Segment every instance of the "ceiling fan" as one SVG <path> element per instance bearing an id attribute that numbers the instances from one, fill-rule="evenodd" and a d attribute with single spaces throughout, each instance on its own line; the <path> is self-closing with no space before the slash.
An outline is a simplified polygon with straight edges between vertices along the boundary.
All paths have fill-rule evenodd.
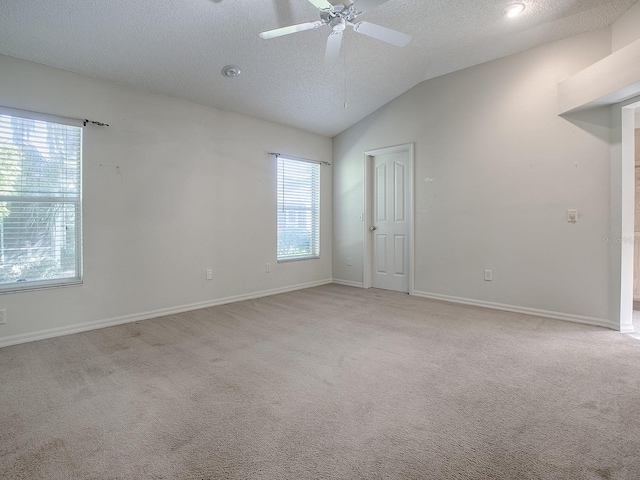
<path id="1" fill-rule="evenodd" d="M 408 44 L 411 39 L 410 35 L 364 21 L 356 21 L 357 17 L 388 1 L 389 0 L 357 0 L 348 6 L 331 4 L 328 0 L 307 0 L 320 10 L 320 20 L 276 29 L 260 33 L 260 37 L 264 39 L 270 39 L 298 32 L 314 29 L 324 25 L 329 25 L 332 31 L 328 37 L 325 54 L 325 63 L 332 64 L 338 60 L 342 42 L 343 32 L 347 26 L 352 27 L 355 32 L 369 36 L 396 46 L 402 47 Z"/>

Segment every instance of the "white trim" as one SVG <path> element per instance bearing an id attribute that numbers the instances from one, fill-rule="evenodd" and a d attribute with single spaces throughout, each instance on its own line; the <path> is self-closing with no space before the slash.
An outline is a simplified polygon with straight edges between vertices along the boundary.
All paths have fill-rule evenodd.
<path id="1" fill-rule="evenodd" d="M 155 310 L 128 315 L 104 319 L 62 327 L 43 330 L 35 332 L 10 336 L 0 339 L 0 348 L 13 345 L 61 336 L 139 321 L 196 310 L 226 304 L 289 292 L 332 283 L 332 278 L 323 280 L 245 294 L 208 301 Z"/>
<path id="2" fill-rule="evenodd" d="M 619 327 L 616 322 L 606 319 L 576 315 L 518 306 L 502 304 L 439 294 L 419 291 L 414 290 L 412 295 L 425 298 L 453 303 L 473 306 L 536 316 L 602 327 L 618 331 Z"/>
<path id="3" fill-rule="evenodd" d="M 415 147 L 414 143 L 410 143 L 365 151 L 364 156 L 364 197 L 363 264 L 363 288 L 371 288 L 372 284 L 371 273 L 372 250 L 370 230 L 371 214 L 372 188 L 371 190 L 372 174 L 371 157 L 378 155 L 398 153 L 405 152 L 409 152 L 409 176 L 410 192 L 408 202 L 410 225 L 409 240 L 410 244 L 409 255 L 409 295 L 413 294 L 415 269 L 414 267 L 415 243 L 415 211 L 414 207 L 415 185 L 414 173 L 415 155 Z"/>
<path id="4" fill-rule="evenodd" d="M 620 171 L 621 175 L 620 182 L 621 189 L 620 193 L 621 213 L 620 238 L 634 238 L 635 208 L 635 112 L 640 106 L 640 102 L 636 102 L 629 105 L 623 106 L 621 110 L 622 117 L 621 122 L 621 160 Z M 622 240 L 619 244 L 620 254 L 620 278 L 619 321 L 617 329 L 623 332 L 633 332 L 633 289 L 634 267 L 634 242 L 627 243 Z"/>
<path id="5" fill-rule="evenodd" d="M 364 283 L 338 279 L 333 278 L 332 283 L 345 286 L 348 286 L 360 288 L 365 288 Z"/>
<path id="6" fill-rule="evenodd" d="M 632 334 L 636 333 L 633 326 L 622 326 L 624 327 L 620 327 L 619 331 L 622 333 L 628 334 Z M 634 338 L 636 338 L 640 339 L 640 335 L 635 335 Z M 613 328 L 614 330 L 618 330 L 617 328 Z"/>

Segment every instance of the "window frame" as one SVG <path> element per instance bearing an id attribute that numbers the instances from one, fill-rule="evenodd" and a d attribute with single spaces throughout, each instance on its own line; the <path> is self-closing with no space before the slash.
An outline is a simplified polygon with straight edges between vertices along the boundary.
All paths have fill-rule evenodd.
<path id="1" fill-rule="evenodd" d="M 316 260 L 320 258 L 321 247 L 320 243 L 321 231 L 320 219 L 321 199 L 321 175 L 320 162 L 284 155 L 276 154 L 276 257 L 277 263 L 283 263 L 310 260 Z M 285 185 L 281 185 L 282 178 L 285 174 L 284 170 L 285 164 L 280 162 L 292 162 L 293 165 L 298 164 L 309 164 L 312 168 L 312 176 L 309 188 L 311 220 L 311 237 L 310 242 L 311 253 L 300 255 L 284 255 L 280 253 L 280 245 L 281 223 L 280 217 L 281 211 L 285 206 L 280 200 L 281 192 L 284 198 Z M 291 212 L 293 210 L 289 209 L 287 211 Z"/>
<path id="2" fill-rule="evenodd" d="M 84 124 L 81 120 L 0 106 L 0 115 L 80 128 L 78 150 L 79 154 L 78 165 L 78 195 L 74 198 L 59 197 L 42 195 L 37 196 L 19 195 L 3 197 L 0 200 L 19 203 L 54 203 L 64 205 L 75 205 L 75 256 L 74 261 L 76 274 L 72 277 L 26 281 L 19 281 L 8 283 L 0 283 L 0 295 L 35 290 L 83 285 L 83 228 L 84 224 L 83 217 L 83 190 Z"/>

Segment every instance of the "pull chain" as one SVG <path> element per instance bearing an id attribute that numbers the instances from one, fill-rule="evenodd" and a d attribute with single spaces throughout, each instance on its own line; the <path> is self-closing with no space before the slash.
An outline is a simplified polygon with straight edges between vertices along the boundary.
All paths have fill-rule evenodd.
<path id="1" fill-rule="evenodd" d="M 344 50 L 344 57 L 343 55 L 344 63 L 344 69 L 343 67 L 344 75 L 344 107 L 346 110 L 348 106 L 347 99 L 347 56 L 346 47 Z"/>

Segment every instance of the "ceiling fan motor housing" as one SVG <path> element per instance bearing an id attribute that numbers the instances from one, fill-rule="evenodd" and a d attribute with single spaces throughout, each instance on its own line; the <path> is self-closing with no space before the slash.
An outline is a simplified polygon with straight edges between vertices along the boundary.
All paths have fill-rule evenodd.
<path id="1" fill-rule="evenodd" d="M 336 17 L 331 20 L 330 25 L 333 31 L 336 32 L 341 32 L 345 30 L 346 26 L 346 20 L 340 17 Z"/>
<path id="2" fill-rule="evenodd" d="M 333 28 L 335 24 L 333 23 L 335 22 L 347 24 L 345 23 L 352 21 L 359 13 L 352 7 L 347 8 L 342 5 L 335 5 L 330 9 L 324 10 L 320 10 L 321 19 L 324 23 L 328 24 Z"/>
<path id="3" fill-rule="evenodd" d="M 399 47 L 405 46 L 411 39 L 410 35 L 367 22 L 356 21 L 358 16 L 388 1 L 389 0 L 350 0 L 349 6 L 341 4 L 334 5 L 328 0 L 307 0 L 317 8 L 320 15 L 320 20 L 276 29 L 260 33 L 261 38 L 268 39 L 313 29 L 326 25 L 330 27 L 332 31 L 328 37 L 325 52 L 325 64 L 329 65 L 333 64 L 339 59 L 343 33 L 347 26 L 352 27 L 355 32 L 368 36 Z"/>

